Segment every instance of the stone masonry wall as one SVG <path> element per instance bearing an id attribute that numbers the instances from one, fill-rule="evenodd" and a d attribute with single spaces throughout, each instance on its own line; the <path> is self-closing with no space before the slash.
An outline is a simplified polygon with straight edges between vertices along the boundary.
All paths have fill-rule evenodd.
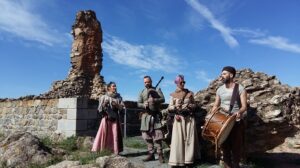
<path id="1" fill-rule="evenodd" d="M 58 99 L 41 99 L 43 100 L 35 99 L 36 100 L 30 99 L 32 100 L 6 100 L 0 102 L 0 131 L 4 133 L 11 133 L 15 131 L 27 131 L 32 133 L 36 135 L 52 135 L 56 131 L 57 127 L 57 122 L 61 119 L 66 118 L 66 111 L 61 109 L 57 108 L 57 105 L 59 101 Z"/>
<path id="2" fill-rule="evenodd" d="M 53 138 L 56 137 L 68 137 L 74 135 L 82 136 L 81 135 L 95 136 L 100 124 L 101 118 L 97 111 L 98 101 L 85 98 L 61 98 L 57 99 L 0 99 L 0 133 L 9 134 L 16 131 L 24 131 L 29 132 L 40 137 L 48 136 Z M 139 113 L 142 109 L 137 108 L 136 102 L 125 102 L 126 108 L 126 128 L 124 128 L 124 116 L 120 118 L 122 130 L 126 129 L 126 135 L 131 136 L 140 134 L 139 127 L 140 129 L 140 120 L 138 119 Z"/>
<path id="3" fill-rule="evenodd" d="M 32 99 L 2 100 L 0 103 L 0 132 L 5 134 L 9 134 L 16 131 L 26 131 L 31 133 L 40 137 L 48 136 L 53 137 L 60 136 L 67 137 L 73 135 L 79 135 L 83 134 L 88 135 L 95 134 L 99 121 L 98 116 L 95 105 L 90 105 L 91 108 L 89 108 L 88 99 L 79 98 L 62 98 L 58 99 Z"/>

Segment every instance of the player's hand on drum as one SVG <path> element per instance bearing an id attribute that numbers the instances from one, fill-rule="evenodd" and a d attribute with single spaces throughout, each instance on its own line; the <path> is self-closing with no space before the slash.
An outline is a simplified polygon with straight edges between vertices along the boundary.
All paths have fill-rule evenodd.
<path id="1" fill-rule="evenodd" d="M 240 121 L 241 117 L 241 113 L 239 112 L 237 112 L 236 115 L 236 121 Z"/>

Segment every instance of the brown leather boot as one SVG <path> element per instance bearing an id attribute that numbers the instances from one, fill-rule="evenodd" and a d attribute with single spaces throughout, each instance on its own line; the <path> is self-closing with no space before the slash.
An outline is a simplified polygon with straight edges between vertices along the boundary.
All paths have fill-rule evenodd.
<path id="1" fill-rule="evenodd" d="M 142 160 L 145 162 L 155 160 L 154 154 L 153 153 L 149 153 L 145 159 Z"/>
<path id="2" fill-rule="evenodd" d="M 158 156 L 159 161 L 160 163 L 164 163 L 164 158 L 162 153 L 161 152 Z"/>

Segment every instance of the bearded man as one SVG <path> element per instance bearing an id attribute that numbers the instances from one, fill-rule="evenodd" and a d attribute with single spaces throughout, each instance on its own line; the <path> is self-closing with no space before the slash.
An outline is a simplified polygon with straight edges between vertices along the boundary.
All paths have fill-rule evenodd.
<path id="1" fill-rule="evenodd" d="M 165 102 L 165 99 L 163 94 L 160 88 L 156 88 L 152 86 L 152 80 L 150 76 L 145 76 L 144 79 L 144 84 L 145 88 L 141 91 L 138 97 L 138 101 L 137 102 L 139 107 L 144 109 L 143 112 L 141 116 L 141 128 L 142 136 L 146 143 L 147 143 L 148 151 L 148 156 L 142 161 L 146 161 L 144 162 L 155 160 L 154 153 L 155 152 L 154 145 L 157 147 L 158 159 L 160 163 L 164 163 L 164 159 L 162 151 L 162 141 L 164 137 L 163 137 L 161 120 L 160 105 Z"/>
<path id="2" fill-rule="evenodd" d="M 244 129 L 244 119 L 247 109 L 247 92 L 243 86 L 234 82 L 234 78 L 236 74 L 235 67 L 227 66 L 222 69 L 221 75 L 221 79 L 224 84 L 218 88 L 216 94 L 216 98 L 212 110 L 213 111 L 220 107 L 225 111 L 231 115 L 235 115 L 236 121 L 234 126 L 228 137 L 225 141 L 221 146 L 222 157 L 224 164 L 224 168 L 239 168 L 240 159 L 243 153 Z M 232 96 L 233 96 L 233 91 L 236 86 L 238 90 L 238 95 L 233 105 L 230 105 Z"/>

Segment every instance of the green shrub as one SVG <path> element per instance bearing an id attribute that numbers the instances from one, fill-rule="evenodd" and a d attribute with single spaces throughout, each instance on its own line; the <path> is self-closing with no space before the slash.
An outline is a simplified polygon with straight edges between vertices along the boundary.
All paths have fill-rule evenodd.
<path id="1" fill-rule="evenodd" d="M 77 160 L 79 161 L 81 165 L 92 163 L 96 163 L 95 162 L 98 157 L 107 156 L 111 155 L 113 153 L 109 150 L 104 150 L 100 152 L 90 152 L 90 151 L 88 152 L 76 151 L 71 154 L 71 160 Z"/>
<path id="2" fill-rule="evenodd" d="M 76 150 L 78 149 L 77 146 L 77 137 L 75 136 L 70 136 L 72 137 L 68 137 L 68 138 L 61 141 L 57 143 L 58 147 L 59 147 L 67 151 L 67 152 L 71 152 Z"/>
<path id="3" fill-rule="evenodd" d="M 95 163 L 95 162 L 98 157 L 107 156 L 111 155 L 112 153 L 111 151 L 107 150 L 103 150 L 103 151 L 95 153 L 96 152 L 91 152 L 86 155 L 86 156 L 79 159 L 80 164 L 85 165 L 83 164 Z"/>
<path id="4" fill-rule="evenodd" d="M 39 140 L 46 146 L 51 148 L 56 147 L 66 150 L 67 152 L 71 152 L 76 150 L 78 149 L 77 144 L 78 137 L 74 136 L 70 136 L 72 137 L 69 137 L 58 142 L 56 142 L 52 141 L 50 137 L 44 137 Z"/>
<path id="5" fill-rule="evenodd" d="M 0 168 L 7 168 L 8 166 L 7 167 L 7 162 L 5 161 L 1 161 L 0 164 Z"/>
<path id="6" fill-rule="evenodd" d="M 56 164 L 64 160 L 63 159 L 63 158 L 58 156 L 54 156 L 53 158 L 46 163 L 46 167 L 48 167 L 48 166 Z"/>
<path id="7" fill-rule="evenodd" d="M 39 140 L 46 146 L 49 147 L 53 147 L 54 143 L 53 142 L 50 138 L 51 137 L 44 137 Z"/>
<path id="8" fill-rule="evenodd" d="M 124 144 L 126 147 L 140 149 L 147 149 L 147 146 L 145 142 L 141 139 L 134 137 L 128 137 L 130 138 L 127 138 L 124 140 Z"/>

